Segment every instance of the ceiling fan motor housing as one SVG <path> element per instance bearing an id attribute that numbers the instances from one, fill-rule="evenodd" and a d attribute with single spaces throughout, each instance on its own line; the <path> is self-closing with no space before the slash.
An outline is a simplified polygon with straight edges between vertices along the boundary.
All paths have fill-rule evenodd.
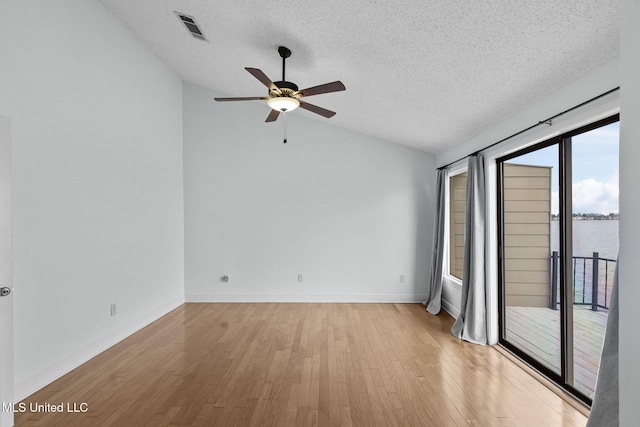
<path id="1" fill-rule="evenodd" d="M 273 83 L 278 89 L 272 89 L 268 92 L 271 96 L 275 96 L 294 97 L 294 95 L 299 89 L 297 85 L 291 82 L 285 81 L 277 81 Z"/>

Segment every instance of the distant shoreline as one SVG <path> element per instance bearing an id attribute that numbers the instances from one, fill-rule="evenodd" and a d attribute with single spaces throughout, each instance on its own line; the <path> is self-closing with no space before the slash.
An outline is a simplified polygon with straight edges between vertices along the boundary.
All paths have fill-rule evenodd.
<path id="1" fill-rule="evenodd" d="M 573 214 L 572 219 L 575 221 L 606 221 L 619 220 L 619 213 L 612 213 L 607 215 L 603 214 Z M 559 215 L 551 214 L 551 221 L 559 221 Z"/>

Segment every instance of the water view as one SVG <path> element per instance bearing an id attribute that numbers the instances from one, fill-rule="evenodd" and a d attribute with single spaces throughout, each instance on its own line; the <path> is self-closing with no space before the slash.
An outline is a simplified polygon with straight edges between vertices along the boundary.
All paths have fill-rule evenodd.
<path id="1" fill-rule="evenodd" d="M 575 256 L 591 257 L 594 252 L 598 252 L 601 258 L 617 259 L 619 243 L 618 229 L 619 225 L 619 220 L 574 220 L 572 224 L 573 230 L 573 252 Z M 559 251 L 559 221 L 551 221 L 551 251 Z"/>

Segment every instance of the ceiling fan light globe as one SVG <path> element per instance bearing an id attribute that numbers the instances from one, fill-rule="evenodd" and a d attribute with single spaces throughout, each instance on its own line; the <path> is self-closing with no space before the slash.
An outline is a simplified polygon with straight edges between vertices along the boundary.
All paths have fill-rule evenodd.
<path id="1" fill-rule="evenodd" d="M 300 103 L 297 99 L 288 97 L 276 97 L 274 98 L 270 98 L 267 102 L 269 107 L 277 111 L 285 112 L 289 112 L 299 107 Z"/>

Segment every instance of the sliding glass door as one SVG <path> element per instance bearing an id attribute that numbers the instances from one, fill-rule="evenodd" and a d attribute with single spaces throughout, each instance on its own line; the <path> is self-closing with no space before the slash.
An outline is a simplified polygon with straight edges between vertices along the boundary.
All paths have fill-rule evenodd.
<path id="1" fill-rule="evenodd" d="M 593 396 L 610 299 L 618 245 L 618 120 L 617 116 L 498 159 L 500 256 L 500 343 L 588 404 Z"/>
<path id="2" fill-rule="evenodd" d="M 561 373 L 561 329 L 557 310 L 548 313 L 552 293 L 558 293 L 552 290 L 552 265 L 549 261 L 553 252 L 552 219 L 558 208 L 559 168 L 559 144 L 552 144 L 501 162 L 502 178 L 502 191 L 503 271 L 504 335 L 507 340 L 520 350 L 525 351 L 538 362 L 557 375 Z"/>

